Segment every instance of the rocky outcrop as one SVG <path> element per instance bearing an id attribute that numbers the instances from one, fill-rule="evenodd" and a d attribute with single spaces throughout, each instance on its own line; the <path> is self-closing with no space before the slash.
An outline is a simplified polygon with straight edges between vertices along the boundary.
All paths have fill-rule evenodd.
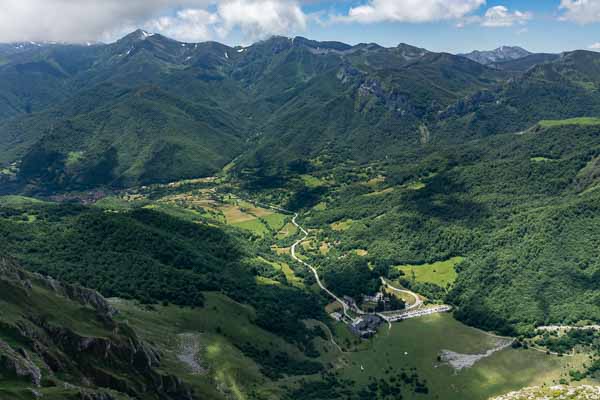
<path id="1" fill-rule="evenodd" d="M 56 280 L 51 277 L 41 275 L 41 274 L 28 272 L 17 266 L 15 262 L 4 258 L 0 258 L 0 279 L 10 280 L 22 287 L 26 289 L 32 289 L 32 282 L 52 291 L 59 295 L 77 302 L 83 305 L 92 307 L 100 313 L 109 317 L 112 317 L 117 314 L 117 310 L 102 296 L 98 292 L 94 290 L 75 285 L 65 284 Z"/>
<path id="2" fill-rule="evenodd" d="M 79 286 L 66 284 L 60 282 L 52 278 L 38 274 L 33 274 L 41 285 L 56 292 L 58 294 L 80 303 L 80 304 L 89 306 L 95 309 L 99 312 L 110 317 L 111 317 L 117 314 L 117 310 L 101 295 L 97 291 Z"/>
<path id="3" fill-rule="evenodd" d="M 496 95 L 492 92 L 488 90 L 484 90 L 476 93 L 469 97 L 458 100 L 457 102 L 439 113 L 439 118 L 442 119 L 459 116 L 463 116 L 476 111 L 481 105 L 491 103 L 496 101 Z"/>
<path id="4" fill-rule="evenodd" d="M 362 79 L 365 74 L 361 71 L 356 68 L 349 65 L 346 65 L 339 70 L 336 75 L 337 79 L 344 83 L 344 84 L 351 83 L 358 79 Z"/>
<path id="5" fill-rule="evenodd" d="M 40 386 L 42 378 L 42 374 L 40 370 L 30 358 L 26 350 L 22 349 L 16 351 L 4 341 L 0 340 L 0 375 L 2 376 L 15 378 L 19 380 L 24 380 L 36 386 Z"/>
<path id="6" fill-rule="evenodd" d="M 600 387 L 598 386 L 584 385 L 575 387 L 571 386 L 559 385 L 558 386 L 546 387 L 538 387 L 526 388 L 519 391 L 512 392 L 489 400 L 548 400 L 557 399 L 592 400 L 596 400 L 600 398 Z"/>
<path id="7" fill-rule="evenodd" d="M 59 385 L 69 385 L 77 397 L 68 398 L 87 400 L 109 400 L 126 398 L 123 394 L 135 399 L 168 400 L 191 400 L 195 398 L 190 388 L 177 377 L 158 371 L 161 364 L 161 354 L 149 344 L 139 338 L 135 330 L 127 324 L 112 319 L 116 312 L 104 298 L 94 291 L 76 286 L 63 284 L 51 278 L 25 271 L 11 261 L 0 259 L 0 299 L 11 306 L 5 310 L 0 309 L 0 338 L 10 338 L 8 343 L 0 339 L 0 379 L 7 378 L 40 388 L 42 394 L 44 384 Z M 63 305 L 67 307 L 69 311 L 59 309 Z M 116 398 L 111 394 L 111 390 L 118 394 Z M 64 382 L 62 377 L 68 377 L 68 381 Z M 78 387 L 90 388 L 82 391 Z M 45 306 L 49 299 L 51 306 Z M 20 343 L 17 348 L 13 343 Z"/>
<path id="8" fill-rule="evenodd" d="M 86 391 L 82 391 L 79 396 L 81 400 L 115 400 L 117 399 L 110 394 L 106 392 L 98 392 Z"/>

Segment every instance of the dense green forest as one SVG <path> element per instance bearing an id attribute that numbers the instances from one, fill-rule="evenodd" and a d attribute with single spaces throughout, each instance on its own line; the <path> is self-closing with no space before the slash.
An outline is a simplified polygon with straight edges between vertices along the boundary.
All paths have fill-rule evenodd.
<path id="1" fill-rule="evenodd" d="M 452 147 L 430 147 L 413 162 L 405 158 L 371 166 L 362 170 L 370 171 L 352 182 L 343 168 L 313 173 L 331 182 L 318 200 L 326 204 L 325 209 L 313 209 L 305 218 L 310 227 L 321 228 L 347 220 L 347 230 L 325 229 L 322 239 L 330 243 L 339 242 L 329 261 L 322 262 L 342 267 L 331 276 L 332 286 L 345 269 L 334 257 L 354 249 L 368 249 L 368 255 L 361 261 L 382 264 L 382 272 L 393 265 L 420 264 L 446 260 L 456 256 L 466 257 L 458 266 L 458 279 L 450 292 L 431 286 L 413 287 L 433 298 L 444 299 L 458 306 L 457 317 L 470 324 L 508 334 L 530 331 L 534 326 L 551 323 L 571 323 L 587 319 L 600 320 L 597 286 L 600 273 L 598 223 L 599 192 L 595 188 L 598 182 L 599 126 L 558 125 L 548 128 L 536 127 L 521 135 L 501 135 Z M 354 288 L 341 290 L 348 293 L 361 291 L 359 280 L 365 283 L 364 292 L 368 291 L 369 278 L 355 270 L 345 282 Z M 386 178 L 373 186 L 364 183 L 380 173 Z"/>
<path id="2" fill-rule="evenodd" d="M 596 116 L 600 110 L 600 102 L 597 92 L 597 53 L 579 51 L 558 58 L 541 58 L 524 72 L 487 67 L 463 57 L 429 51 L 403 44 L 392 48 L 273 37 L 242 50 L 211 42 L 187 46 L 160 35 L 146 36 L 139 30 L 112 44 L 85 48 L 55 45 L 7 55 L 7 62 L 0 66 L 0 81 L 18 83 L 0 85 L 0 97 L 13 100 L 0 106 L 0 163 L 21 163 L 17 176 L 22 188 L 32 193 L 83 189 L 99 186 L 123 187 L 209 175 L 221 170 L 231 160 L 238 159 L 233 172 L 249 183 L 272 181 L 296 171 L 306 161 L 332 166 L 349 161 L 363 163 L 400 157 L 433 143 L 461 143 L 468 139 L 525 130 L 544 119 Z M 34 87 L 28 92 L 24 89 L 29 79 Z"/>
<path id="3" fill-rule="evenodd" d="M 314 334 L 299 321 L 309 318 L 321 318 L 320 299 L 301 290 L 286 286 L 264 286 L 256 283 L 251 259 L 255 256 L 247 241 L 236 230 L 225 231 L 221 228 L 205 226 L 181 220 L 153 210 L 137 209 L 123 213 L 114 213 L 97 208 L 66 204 L 29 204 L 24 206 L 0 206 L 0 229 L 3 239 L 0 250 L 4 255 L 13 257 L 29 269 L 63 280 L 99 290 L 104 296 L 134 299 L 147 303 L 171 303 L 184 306 L 202 306 L 204 302 L 202 291 L 220 291 L 237 300 L 255 307 L 257 324 L 294 342 L 303 343 Z"/>

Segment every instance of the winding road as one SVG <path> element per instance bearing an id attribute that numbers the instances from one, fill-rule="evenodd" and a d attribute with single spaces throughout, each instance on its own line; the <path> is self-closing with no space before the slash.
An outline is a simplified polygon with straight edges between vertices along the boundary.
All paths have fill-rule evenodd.
<path id="1" fill-rule="evenodd" d="M 296 221 L 300 214 L 278 207 L 249 200 L 248 201 L 258 206 L 264 207 L 287 214 L 293 215 L 292 224 L 304 235 L 291 246 L 291 257 L 297 262 L 307 267 L 313 274 L 317 283 L 321 290 L 328 294 L 331 298 L 342 306 L 344 316 L 351 322 L 355 320 L 353 316 L 349 314 L 349 309 L 358 315 L 365 315 L 369 314 L 354 305 L 352 306 L 337 296 L 324 285 L 316 268 L 298 257 L 297 253 L 297 249 L 299 245 L 306 241 L 309 236 L 309 232 Z M 391 323 L 400 320 L 422 316 L 440 312 L 446 312 L 452 309 L 450 306 L 441 306 L 430 309 L 421 309 L 423 302 L 421 298 L 416 294 L 407 290 L 394 287 L 381 276 L 381 281 L 384 286 L 395 292 L 405 294 L 414 298 L 415 300 L 414 304 L 408 306 L 403 310 L 393 315 L 385 315 L 385 313 L 375 313 L 380 317 L 387 322 L 391 330 Z"/>
<path id="2" fill-rule="evenodd" d="M 325 286 L 322 282 L 320 278 L 317 270 L 311 265 L 307 263 L 301 259 L 296 255 L 296 250 L 297 246 L 304 242 L 308 238 L 309 234 L 302 226 L 297 223 L 297 219 L 299 215 L 295 212 L 292 222 L 302 233 L 304 236 L 295 242 L 291 247 L 291 255 L 294 260 L 300 263 L 310 269 L 314 276 L 319 287 L 331 297 L 342 305 L 343 309 L 344 315 L 352 320 L 353 319 L 348 313 L 350 306 L 344 301 L 338 297 Z M 358 313 L 362 313 L 362 311 L 356 310 Z"/>
<path id="3" fill-rule="evenodd" d="M 299 214 L 279 207 L 250 200 L 246 200 L 258 206 L 264 207 L 287 214 L 294 215 L 291 222 L 297 228 L 302 232 L 303 236 L 291 246 L 291 257 L 297 262 L 307 267 L 313 274 L 320 289 L 327 293 L 329 296 L 342 305 L 344 315 L 351 320 L 355 319 L 347 312 L 352 308 L 348 304 L 332 292 L 323 284 L 317 271 L 314 267 L 298 257 L 296 254 L 297 247 L 307 239 L 309 235 L 308 231 L 303 228 L 297 221 Z M 352 309 L 359 314 L 366 314 L 361 310 L 357 308 Z M 239 198 L 238 196 L 232 195 L 234 196 Z"/>
<path id="4" fill-rule="evenodd" d="M 423 302 L 420 297 L 413 292 L 406 290 L 401 289 L 394 287 L 387 282 L 383 277 L 381 277 L 381 281 L 384 287 L 388 288 L 393 291 L 398 293 L 402 293 L 414 298 L 415 300 L 414 304 L 406 306 L 405 310 L 410 310 L 421 307 L 423 304 Z"/>

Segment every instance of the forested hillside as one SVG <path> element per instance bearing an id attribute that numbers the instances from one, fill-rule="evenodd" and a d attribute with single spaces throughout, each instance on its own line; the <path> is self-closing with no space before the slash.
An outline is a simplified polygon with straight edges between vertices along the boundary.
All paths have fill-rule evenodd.
<path id="1" fill-rule="evenodd" d="M 48 191 L 80 189 L 102 185 L 117 187 L 208 175 L 217 171 L 248 148 L 243 142 L 249 141 L 253 150 L 242 156 L 243 165 L 266 168 L 272 175 L 304 157 L 332 156 L 362 160 L 381 158 L 406 146 L 414 146 L 432 140 L 423 123 L 460 99 L 499 83 L 507 75 L 461 57 L 435 53 L 403 44 L 393 48 L 384 48 L 373 44 L 350 46 L 340 43 L 276 37 L 245 48 L 232 48 L 216 43 L 180 43 L 161 36 L 137 31 L 112 44 L 86 47 L 68 46 L 42 46 L 7 55 L 8 60 L 0 68 L 2 82 L 17 82 L 17 88 L 3 88 L 4 97 L 16 99 L 5 110 L 0 129 L 0 162 L 23 162 L 18 179 L 32 188 Z M 53 93 L 22 92 L 21 80 L 34 83 L 36 89 Z M 33 97 L 37 103 L 28 106 L 28 97 Z M 50 90 L 58 84 L 61 90 Z"/>
<path id="2" fill-rule="evenodd" d="M 252 262 L 257 250 L 249 248 L 244 239 L 235 231 L 225 232 L 221 229 L 187 222 L 152 210 L 140 209 L 124 213 L 117 213 L 81 206 L 11 201 L 0 206 L 0 229 L 4 238 L 0 247 L 3 253 L 20 261 L 25 267 L 71 283 L 77 283 L 97 290 L 105 296 L 139 300 L 144 303 L 159 303 L 201 307 L 204 303 L 203 291 L 218 291 L 256 308 L 258 324 L 292 342 L 301 341 L 309 333 L 299 321 L 305 318 L 320 318 L 319 299 L 294 288 L 258 285 L 255 278 L 256 272 Z"/>
<path id="3" fill-rule="evenodd" d="M 578 121 L 548 121 L 522 134 L 507 134 L 468 142 L 459 146 L 432 146 L 419 156 L 410 154 L 360 169 L 348 167 L 324 171 L 315 170 L 310 172 L 321 180 L 321 187 L 311 204 L 319 204 L 306 217 L 311 227 L 322 230 L 321 240 L 330 246 L 326 260 L 318 260 L 324 268 L 339 269 L 343 263 L 336 258 L 360 249 L 365 254 L 353 274 L 364 278 L 345 282 L 354 285 L 350 291 L 369 291 L 369 278 L 363 275 L 367 264 L 377 265 L 394 276 L 396 265 L 418 265 L 464 257 L 464 261 L 457 265 L 458 278 L 451 290 L 433 286 L 415 286 L 416 291 L 449 301 L 458 306 L 457 316 L 470 324 L 506 333 L 525 333 L 539 325 L 557 323 L 569 324 L 588 319 L 598 320 L 598 232 L 598 165 L 600 125 L 578 125 Z M 349 171 L 366 171 L 361 175 L 350 175 Z M 411 285 L 410 276 L 406 276 L 404 284 Z"/>

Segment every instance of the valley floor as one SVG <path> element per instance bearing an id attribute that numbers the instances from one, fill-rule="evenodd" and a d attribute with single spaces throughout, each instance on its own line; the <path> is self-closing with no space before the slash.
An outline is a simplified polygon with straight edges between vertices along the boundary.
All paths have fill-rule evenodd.
<path id="1" fill-rule="evenodd" d="M 356 390 L 372 387 L 380 393 L 397 382 L 402 382 L 401 396 L 408 399 L 481 400 L 530 386 L 543 385 L 555 385 L 569 379 L 569 371 L 582 367 L 588 359 L 587 354 L 577 354 L 573 357 L 561 357 L 530 349 L 512 349 L 513 339 L 500 337 L 466 326 L 455 320 L 451 314 L 434 314 L 381 326 L 377 335 L 369 340 L 357 341 L 344 323 L 334 323 L 330 332 L 331 340 L 318 339 L 319 361 L 332 366 L 331 373 L 341 389 L 348 384 Z M 237 346 L 246 340 L 262 342 L 274 339 L 251 324 L 251 311 L 226 300 L 219 295 L 207 293 L 208 304 L 203 310 L 191 311 L 159 308 L 151 314 L 128 302 L 116 302 L 125 317 L 143 331 L 147 326 L 148 340 L 160 340 L 156 330 L 162 331 L 160 337 L 198 337 L 197 358 L 199 368 L 192 368 L 188 361 L 189 382 L 214 382 L 218 388 L 236 400 L 253 399 L 278 399 L 289 390 L 306 398 L 322 398 L 327 390 L 321 385 L 331 379 L 320 375 L 300 377 L 295 376 L 273 381 L 265 381 L 259 365 L 239 352 Z M 322 290 L 334 299 L 346 312 L 355 310 L 326 288 L 319 278 L 319 272 L 308 264 L 296 250 L 309 238 L 309 232 L 297 222 L 297 213 L 292 222 L 293 232 L 301 232 L 302 236 L 283 252 L 299 263 L 310 268 Z M 245 220 L 251 221 L 252 215 L 267 215 L 268 206 L 254 205 L 235 196 L 221 194 L 228 204 L 244 204 L 243 213 L 254 209 Z M 410 303 L 406 313 L 422 311 L 423 298 L 410 291 L 396 288 L 390 282 L 384 281 L 390 290 L 397 290 L 418 300 Z M 256 234 L 263 235 L 265 231 L 254 227 L 265 221 L 254 216 L 256 223 L 239 226 L 243 229 L 255 229 Z M 218 202 L 210 203 L 209 207 L 231 213 L 230 206 L 218 206 Z M 221 316 L 241 313 L 246 317 L 230 319 Z M 455 358 L 451 363 L 443 357 L 449 353 Z M 287 211 L 275 208 L 271 211 L 286 215 Z M 276 347 L 293 350 L 283 342 Z M 206 192 L 205 196 L 215 196 L 215 192 Z M 193 373 L 198 369 L 204 370 L 204 374 Z M 177 345 L 173 342 L 165 344 L 172 347 Z M 281 231 L 290 232 L 289 226 Z M 237 312 L 231 309 L 241 307 Z M 224 314 L 223 307 L 229 308 Z"/>

